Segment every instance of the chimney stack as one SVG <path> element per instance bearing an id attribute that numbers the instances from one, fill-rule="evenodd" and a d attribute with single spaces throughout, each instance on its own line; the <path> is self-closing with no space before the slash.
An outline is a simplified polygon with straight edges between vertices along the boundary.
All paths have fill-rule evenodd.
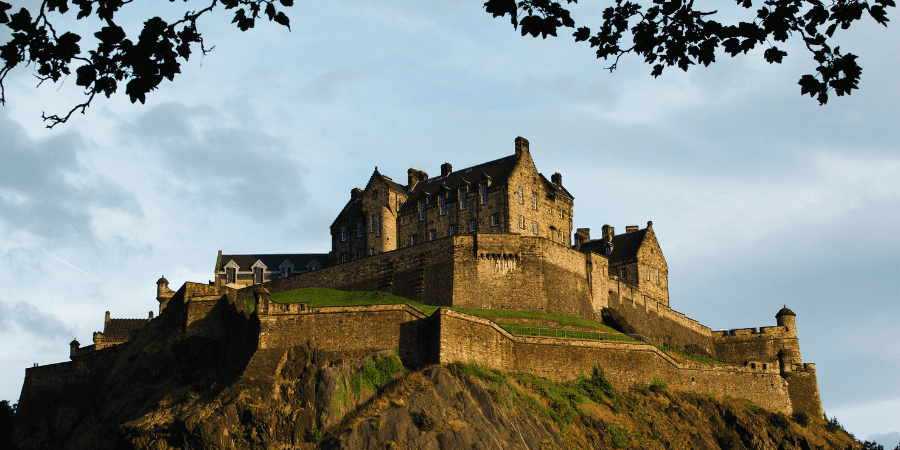
<path id="1" fill-rule="evenodd" d="M 445 162 L 445 163 L 441 165 L 441 177 L 445 177 L 451 173 L 452 171 L 452 167 L 450 163 L 449 162 Z"/>
<path id="2" fill-rule="evenodd" d="M 562 181 L 561 174 L 557 173 L 552 174 L 551 179 L 552 183 L 558 186 L 562 186 Z"/>
<path id="3" fill-rule="evenodd" d="M 611 242 L 615 234 L 614 233 L 614 227 L 611 226 L 607 224 L 602 227 L 602 233 L 603 239 L 607 241 L 607 242 Z"/>
<path id="4" fill-rule="evenodd" d="M 524 155 L 529 153 L 529 144 L 528 140 L 520 136 L 515 139 L 515 155 L 518 159 Z"/>
<path id="5" fill-rule="evenodd" d="M 356 200 L 360 198 L 361 198 L 362 194 L 363 191 L 359 188 L 353 188 L 351 191 L 351 200 Z"/>
<path id="6" fill-rule="evenodd" d="M 629 233 L 634 232 L 639 230 L 639 227 L 636 225 L 632 225 L 630 226 L 626 226 L 626 233 Z"/>
<path id="7" fill-rule="evenodd" d="M 410 192 L 415 188 L 415 186 L 418 182 L 426 180 L 428 177 L 427 173 L 423 171 L 410 168 L 408 171 L 408 182 L 407 191 Z"/>
<path id="8" fill-rule="evenodd" d="M 574 239 L 575 241 L 575 249 L 580 250 L 581 245 L 586 242 L 590 241 L 590 228 L 577 228 Z"/>

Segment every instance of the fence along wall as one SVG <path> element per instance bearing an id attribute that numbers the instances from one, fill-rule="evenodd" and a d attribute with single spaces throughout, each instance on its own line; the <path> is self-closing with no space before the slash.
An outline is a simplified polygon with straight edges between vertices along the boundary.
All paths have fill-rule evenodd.
<path id="1" fill-rule="evenodd" d="M 599 364 L 606 370 L 608 379 L 619 389 L 626 389 L 638 382 L 647 381 L 655 377 L 663 380 L 674 390 L 743 398 L 771 410 L 790 414 L 796 407 L 811 414 L 821 414 L 821 404 L 811 400 L 793 405 L 788 383 L 780 374 L 778 365 L 768 366 L 764 371 L 760 365 L 753 369 L 731 365 L 681 364 L 649 344 L 531 337 L 511 335 L 492 322 L 442 308 L 437 314 L 439 349 L 438 358 L 440 363 L 459 361 L 472 361 L 493 368 L 506 371 L 522 371 L 560 381 L 570 380 L 582 373 L 588 373 L 594 365 Z M 797 386 L 798 393 L 807 391 L 806 386 Z M 804 379 L 815 380 L 813 372 Z M 811 397 L 797 394 L 797 399 Z"/>

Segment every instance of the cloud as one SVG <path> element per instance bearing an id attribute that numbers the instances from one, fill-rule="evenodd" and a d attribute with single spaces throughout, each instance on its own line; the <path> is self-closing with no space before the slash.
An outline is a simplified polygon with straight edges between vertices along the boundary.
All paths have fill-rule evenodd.
<path id="1" fill-rule="evenodd" d="M 22 332 L 44 341 L 51 339 L 65 340 L 77 333 L 72 326 L 67 324 L 57 316 L 51 313 L 43 312 L 30 303 L 23 301 L 13 304 L 0 300 L 0 335 Z"/>
<path id="2" fill-rule="evenodd" d="M 264 124 L 254 116 L 253 107 L 248 104 L 218 109 L 207 106 L 190 107 L 179 103 L 167 103 L 149 108 L 134 121 L 121 127 L 122 140 L 125 144 L 144 149 L 153 161 L 152 171 L 157 178 L 160 194 L 169 202 L 181 201 L 188 203 L 178 210 L 185 211 L 187 220 L 212 212 L 235 211 L 262 221 L 283 218 L 287 208 L 307 202 L 300 163 L 296 161 L 294 147 L 300 143 L 286 141 L 267 132 Z"/>
<path id="3" fill-rule="evenodd" d="M 92 224 L 96 211 L 103 209 L 134 217 L 142 214 L 135 198 L 106 176 L 83 165 L 80 157 L 88 146 L 79 133 L 68 131 L 42 139 L 32 139 L 5 112 L 0 115 L 0 136 L 4 136 L 4 145 L 0 155 L 0 230 L 17 235 L 16 239 L 6 241 L 7 246 L 0 245 L 0 251 L 40 242 L 91 247 L 104 247 Z"/>

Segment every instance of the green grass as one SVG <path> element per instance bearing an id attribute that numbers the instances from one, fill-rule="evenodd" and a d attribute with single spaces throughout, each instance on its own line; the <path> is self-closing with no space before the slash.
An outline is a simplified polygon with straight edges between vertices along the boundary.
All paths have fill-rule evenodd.
<path id="1" fill-rule="evenodd" d="M 508 332 L 515 335 L 531 336 L 554 337 L 601 340 L 609 340 L 633 342 L 636 341 L 629 336 L 616 332 L 585 331 L 556 327 L 541 327 L 524 324 L 501 322 L 496 323 Z"/>

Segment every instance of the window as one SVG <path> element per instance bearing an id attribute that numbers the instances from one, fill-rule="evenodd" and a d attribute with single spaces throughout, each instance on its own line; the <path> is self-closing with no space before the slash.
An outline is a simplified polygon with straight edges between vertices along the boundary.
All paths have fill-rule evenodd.
<path id="1" fill-rule="evenodd" d="M 425 220 L 425 201 L 421 200 L 420 200 L 418 206 L 419 204 L 419 218 L 420 222 Z"/>
<path id="2" fill-rule="evenodd" d="M 537 194 L 532 193 L 532 209 L 535 210 L 537 209 Z"/>
<path id="3" fill-rule="evenodd" d="M 361 237 L 363 234 L 363 224 L 362 220 L 358 220 L 357 223 L 357 231 L 356 235 L 357 237 Z"/>
<path id="4" fill-rule="evenodd" d="M 487 183 L 483 183 L 480 185 L 480 189 L 481 203 L 482 205 L 487 203 L 487 187 L 488 189 Z"/>
<path id="5" fill-rule="evenodd" d="M 607 256 L 609 256 L 611 254 L 612 248 L 610 245 L 606 245 L 604 249 L 606 257 Z"/>
<path id="6" fill-rule="evenodd" d="M 382 229 L 381 230 L 382 220 L 382 214 L 378 212 L 377 217 L 377 221 L 376 236 L 380 237 Z"/>
<path id="7" fill-rule="evenodd" d="M 655 269 L 656 277 L 656 284 L 659 284 L 659 269 Z"/>
<path id="8" fill-rule="evenodd" d="M 375 254 L 375 248 L 373 247 L 371 247 L 369 253 L 370 257 L 371 256 Z"/>
<path id="9" fill-rule="evenodd" d="M 524 204 L 523 188 L 520 187 L 518 190 L 518 201 L 520 204 Z"/>
<path id="10" fill-rule="evenodd" d="M 457 234 L 457 225 L 453 224 L 452 223 L 449 227 L 449 233 L 451 236 Z"/>
<path id="11" fill-rule="evenodd" d="M 236 282 L 236 268 L 230 267 L 226 269 L 226 282 L 227 284 L 231 284 Z"/>
<path id="12" fill-rule="evenodd" d="M 646 265 L 646 280 L 649 281 L 650 281 L 650 270 L 649 265 Z"/>
<path id="13" fill-rule="evenodd" d="M 627 269 L 625 268 L 621 268 L 620 271 L 620 276 L 623 280 L 626 279 L 627 279 Z"/>
<path id="14" fill-rule="evenodd" d="M 525 220 L 524 216 L 520 215 L 519 218 L 519 227 L 522 229 L 526 228 L 525 227 Z"/>
<path id="15" fill-rule="evenodd" d="M 357 254 L 357 258 L 359 259 L 363 259 L 365 256 L 365 249 L 363 248 L 359 248 Z"/>
<path id="16" fill-rule="evenodd" d="M 375 223 L 376 225 L 375 215 L 373 214 L 374 215 L 370 215 L 369 222 L 370 226 L 370 230 L 369 232 L 371 233 L 375 231 Z"/>
<path id="17" fill-rule="evenodd" d="M 467 187 L 462 187 L 464 188 L 460 188 L 459 192 L 460 206 L 460 210 L 464 210 L 466 209 L 467 193 Z"/>
<path id="18" fill-rule="evenodd" d="M 491 220 L 492 226 L 496 227 L 497 226 L 499 225 L 499 214 L 497 213 L 495 213 L 491 215 Z"/>
<path id="19" fill-rule="evenodd" d="M 446 199 L 446 194 L 442 194 L 444 195 L 439 195 L 438 200 L 439 205 L 440 215 L 446 215 L 446 203 L 447 197 Z"/>
<path id="20" fill-rule="evenodd" d="M 378 189 L 376 189 L 373 191 L 373 195 L 374 199 L 378 199 Z"/>
<path id="21" fill-rule="evenodd" d="M 341 240 L 342 242 L 346 241 L 347 227 L 345 226 L 341 226 Z"/>
<path id="22" fill-rule="evenodd" d="M 415 234 L 411 236 L 411 245 L 415 245 L 418 244 L 418 235 Z"/>
<path id="23" fill-rule="evenodd" d="M 282 267 L 281 272 L 282 278 L 286 278 L 292 275 L 290 267 Z"/>
<path id="24" fill-rule="evenodd" d="M 429 239 L 432 241 L 436 240 L 436 230 L 431 230 L 429 234 Z"/>
<path id="25" fill-rule="evenodd" d="M 564 213 L 563 209 L 560 209 L 559 211 L 559 215 L 560 219 L 564 219 Z"/>
<path id="26" fill-rule="evenodd" d="M 345 263 L 347 260 L 347 254 L 344 252 L 342 252 L 340 256 L 340 259 L 341 263 Z"/>
<path id="27" fill-rule="evenodd" d="M 468 221 L 469 227 L 469 232 L 475 232 L 476 230 L 476 223 L 475 219 L 471 219 Z"/>
<path id="28" fill-rule="evenodd" d="M 253 274 L 254 284 L 261 284 L 263 281 L 263 268 L 259 267 L 254 267 L 253 270 Z"/>
<path id="29" fill-rule="evenodd" d="M 533 234 L 538 234 L 538 223 L 537 221 L 533 221 Z"/>

